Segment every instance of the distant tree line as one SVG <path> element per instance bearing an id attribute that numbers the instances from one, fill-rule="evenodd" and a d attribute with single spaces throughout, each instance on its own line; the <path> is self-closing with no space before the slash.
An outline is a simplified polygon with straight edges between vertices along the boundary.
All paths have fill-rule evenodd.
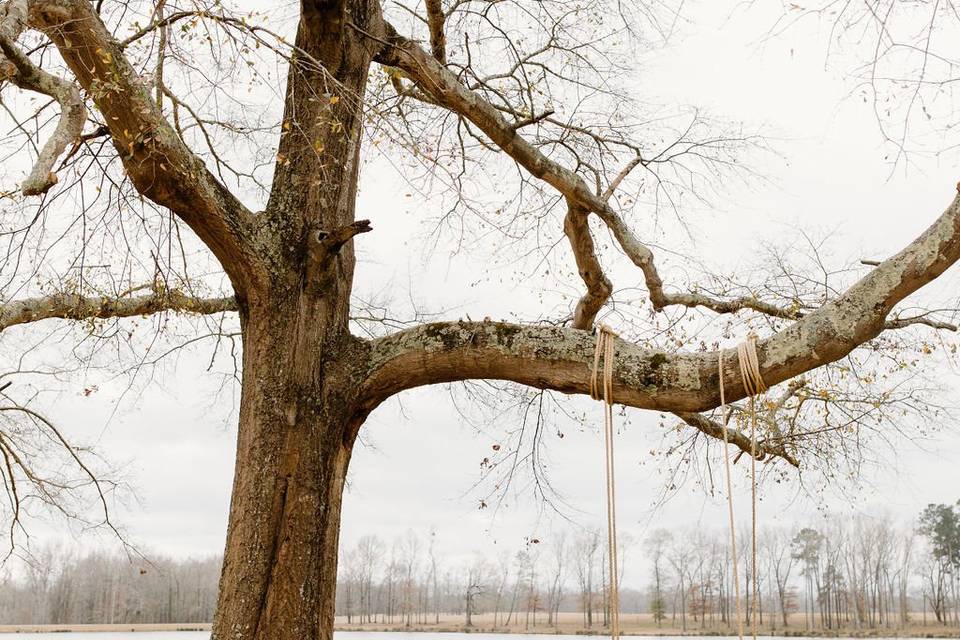
<path id="1" fill-rule="evenodd" d="M 748 526 L 737 532 L 743 619 L 749 626 L 754 616 L 760 629 L 775 629 L 796 626 L 807 629 L 855 629 L 900 628 L 912 624 L 959 625 L 960 601 L 957 596 L 957 564 L 944 563 L 929 533 L 928 519 L 956 518 L 957 508 L 939 505 L 925 509 L 918 528 L 900 528 L 885 518 L 836 518 L 815 526 L 787 527 L 760 527 L 754 559 Z M 686 630 L 735 626 L 735 590 L 729 541 L 724 532 L 695 530 L 681 534 L 659 530 L 645 540 L 655 576 L 649 590 L 650 611 L 659 625 L 667 621 Z M 757 602 L 750 601 L 755 591 L 752 581 L 756 562 Z"/>
<path id="2" fill-rule="evenodd" d="M 200 622 L 211 621 L 216 600 L 221 560 L 217 557 L 200 560 L 180 560 L 153 558 L 148 562 L 138 558 L 98 553 L 78 557 L 68 550 L 58 547 L 49 547 L 35 554 L 17 569 L 17 576 L 0 579 L 0 624 L 133 623 Z"/>
<path id="3" fill-rule="evenodd" d="M 737 536 L 743 616 L 748 625 L 754 615 L 760 628 L 853 629 L 899 628 L 916 624 L 960 626 L 960 503 L 953 505 L 928 505 L 915 523 L 903 527 L 884 517 L 835 518 L 801 526 L 761 526 L 757 540 L 757 602 L 750 602 L 754 590 L 749 526 L 743 526 Z M 523 628 L 554 625 L 559 613 L 578 613 L 584 629 L 606 626 L 610 617 L 606 537 L 599 529 L 562 532 L 544 539 L 528 538 L 520 548 L 495 557 L 451 558 L 440 553 L 437 535 L 409 532 L 390 541 L 368 534 L 341 553 L 336 612 L 346 624 L 431 625 L 457 615 L 465 626 L 476 625 L 475 616 L 486 614 L 484 626 Z M 150 563 L 100 554 L 77 557 L 53 547 L 35 556 L 21 573 L 0 580 L 0 623 L 185 622 L 210 621 L 215 601 L 220 560 L 154 560 Z M 737 623 L 729 532 L 724 528 L 654 531 L 641 540 L 624 535 L 620 543 L 621 578 L 641 589 L 620 587 L 622 612 L 648 614 L 655 624 L 683 629 L 733 629 Z"/>
<path id="4" fill-rule="evenodd" d="M 435 537 L 432 533 L 424 540 L 411 531 L 389 545 L 376 535 L 365 536 L 343 554 L 337 597 L 337 614 L 348 624 L 379 623 L 413 626 L 440 622 L 441 616 L 462 615 L 464 626 L 473 626 L 473 617 L 481 613 L 492 614 L 493 626 L 535 627 L 539 625 L 553 625 L 558 612 L 580 611 L 585 627 L 607 623 L 609 615 L 606 536 L 598 530 L 588 530 L 574 536 L 564 532 L 546 542 L 530 537 L 520 549 L 492 558 L 476 555 L 472 560 L 452 562 L 436 553 Z M 642 593 L 626 589 L 621 599 L 629 610 L 638 611 L 644 607 Z M 620 543 L 621 582 L 634 543 L 627 535 Z"/>
<path id="5" fill-rule="evenodd" d="M 900 628 L 911 624 L 960 626 L 960 503 L 956 505 L 928 505 L 914 525 L 899 526 L 887 517 L 836 518 L 805 526 L 762 526 L 758 531 L 756 560 L 757 602 L 752 602 L 753 557 L 749 526 L 743 525 L 737 535 L 743 619 L 750 625 L 754 615 L 760 628 L 853 629 Z M 465 626 L 479 613 L 492 614 L 493 626 L 551 626 L 558 612 L 579 612 L 584 628 L 607 625 L 609 614 L 605 536 L 599 531 L 585 531 L 574 535 L 562 534 L 550 540 L 531 539 L 520 551 L 493 559 L 478 556 L 473 562 L 449 564 L 437 557 L 431 537 L 425 541 L 411 532 L 389 545 L 376 536 L 366 536 L 344 554 L 338 588 L 337 612 L 347 623 L 430 624 L 445 614 L 462 614 Z M 732 629 L 736 624 L 735 589 L 728 530 L 698 527 L 681 531 L 655 530 L 637 545 L 632 539 L 621 540 L 621 574 L 631 583 L 646 582 L 642 590 L 622 589 L 621 607 L 624 613 L 650 613 L 655 623 L 684 629 Z M 648 577 L 626 571 L 646 562 Z"/>

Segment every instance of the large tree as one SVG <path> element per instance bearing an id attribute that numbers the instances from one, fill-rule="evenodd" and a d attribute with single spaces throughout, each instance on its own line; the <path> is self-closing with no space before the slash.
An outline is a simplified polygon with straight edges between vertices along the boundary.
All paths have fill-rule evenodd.
<path id="1" fill-rule="evenodd" d="M 29 156 L 31 166 L 18 192 L 5 194 L 5 288 L 0 329 L 55 318 L 86 322 L 172 312 L 238 315 L 242 353 L 237 458 L 214 638 L 330 638 L 342 493 L 353 446 L 368 414 L 387 399 L 413 387 L 467 380 L 498 380 L 566 394 L 588 394 L 596 319 L 614 293 L 593 237 L 603 229 L 637 270 L 655 316 L 678 308 L 769 319 L 758 345 L 760 373 L 770 387 L 846 357 L 887 330 L 954 328 L 928 313 L 901 313 L 896 306 L 960 259 L 960 201 L 951 185 L 932 185 L 953 200 L 922 234 L 844 289 L 768 286 L 769 300 L 735 286 L 712 292 L 709 283 L 665 286 L 650 246 L 635 229 L 645 207 L 701 183 L 700 177 L 738 168 L 733 155 L 754 137 L 717 133 L 696 116 L 671 129 L 630 101 L 626 81 L 635 46 L 669 29 L 652 8 L 613 1 L 426 0 L 408 5 L 366 0 L 302 0 L 292 18 L 276 7 L 268 15 L 231 13 L 218 2 L 43 0 L 7 0 L 0 5 L 0 69 L 11 100 L 10 164 Z M 372 226 L 355 215 L 363 142 L 385 154 L 403 152 L 445 187 L 438 201 L 452 215 L 482 217 L 511 240 L 562 227 L 585 291 L 568 316 L 538 322 L 436 321 L 362 337 L 353 330 L 355 245 Z M 614 400 L 621 405 L 677 414 L 695 432 L 720 437 L 721 425 L 706 413 L 720 405 L 719 351 L 713 347 L 685 350 L 618 339 Z M 16 523 L 25 484 L 51 506 L 94 481 L 81 453 L 34 410 L 19 403 L 3 409 L 28 420 L 0 434 L 5 479 Z M 836 425 L 829 411 L 817 415 L 829 428 L 786 434 L 776 417 L 828 401 L 873 411 L 894 396 L 807 394 L 797 381 L 774 397 L 755 455 L 790 462 L 831 441 L 803 436 L 841 433 L 863 416 L 853 410 Z M 73 485 L 39 473 L 41 442 L 57 442 L 88 479 Z M 727 349 L 722 377 L 729 403 L 746 396 L 734 350 Z M 260 112 L 250 108 L 246 95 L 262 96 L 283 81 L 284 93 Z M 216 283 L 203 252 L 213 255 L 232 291 L 205 295 Z M 506 204 L 496 206 L 482 196 L 492 183 L 516 187 Z M 734 428 L 730 441 L 744 453 L 751 452 L 749 436 Z M 67 259 L 57 280 L 42 265 Z"/>

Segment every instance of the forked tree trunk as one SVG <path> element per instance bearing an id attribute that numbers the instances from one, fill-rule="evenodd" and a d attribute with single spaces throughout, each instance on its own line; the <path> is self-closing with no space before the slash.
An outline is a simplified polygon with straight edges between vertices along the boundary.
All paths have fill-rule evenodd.
<path id="1" fill-rule="evenodd" d="M 251 291 L 240 301 L 243 332 L 243 382 L 235 475 L 219 599 L 212 635 L 215 640 L 312 640 L 332 638 L 342 491 L 355 437 L 364 412 L 357 409 L 358 374 L 349 367 L 363 361 L 359 342 L 349 335 L 349 308 L 354 262 L 351 234 L 369 229 L 354 223 L 363 99 L 369 66 L 378 43 L 363 34 L 378 31 L 379 7 L 375 0 L 354 0 L 350 2 L 303 1 L 295 55 L 289 71 L 283 130 L 271 195 L 262 223 L 269 235 L 263 249 L 275 266 L 269 284 Z"/>

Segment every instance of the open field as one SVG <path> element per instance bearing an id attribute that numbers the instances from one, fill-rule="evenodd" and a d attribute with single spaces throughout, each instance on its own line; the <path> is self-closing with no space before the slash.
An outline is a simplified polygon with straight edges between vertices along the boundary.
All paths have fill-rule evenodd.
<path id="1" fill-rule="evenodd" d="M 544 634 L 606 635 L 609 631 L 598 617 L 590 628 L 585 625 L 582 613 L 561 612 L 555 624 L 547 625 L 547 615 L 540 613 L 528 620 L 525 612 L 514 614 L 509 626 L 504 623 L 505 614 L 498 614 L 496 624 L 492 613 L 474 614 L 472 628 L 465 627 L 464 615 L 441 614 L 438 624 L 431 617 L 426 625 L 412 622 L 408 627 L 399 616 L 392 621 L 358 624 L 348 624 L 345 616 L 336 617 L 336 629 L 344 631 L 401 631 Z M 802 613 L 789 618 L 790 625 L 785 629 L 780 623 L 773 629 L 768 623 L 758 629 L 758 634 L 766 636 L 827 637 L 905 637 L 960 638 L 960 627 L 931 624 L 922 625 L 922 613 L 912 616 L 919 622 L 904 628 L 895 627 L 823 629 L 806 629 Z M 669 618 L 657 626 L 651 614 L 621 614 L 622 634 L 644 636 L 725 636 L 736 635 L 736 630 L 718 622 L 711 623 L 709 618 L 704 626 L 688 617 L 685 631 L 678 617 L 676 622 Z"/>

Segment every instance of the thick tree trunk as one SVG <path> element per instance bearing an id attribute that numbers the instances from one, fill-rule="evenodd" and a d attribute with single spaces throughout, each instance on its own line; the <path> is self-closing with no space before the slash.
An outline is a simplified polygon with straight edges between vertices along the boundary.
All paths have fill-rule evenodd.
<path id="1" fill-rule="evenodd" d="M 300 322 L 292 309 L 277 309 L 272 312 L 256 311 L 245 320 L 244 385 L 239 424 L 237 459 L 219 602 L 213 628 L 213 639 L 268 639 L 272 640 L 330 638 L 332 634 L 341 497 L 357 425 L 352 421 L 351 384 L 334 359 L 320 360 L 320 348 L 309 359 L 295 352 L 305 342 L 325 342 L 322 328 L 309 340 L 295 338 Z M 349 354 L 351 341 L 347 337 L 338 351 Z"/>
<path id="2" fill-rule="evenodd" d="M 243 382 L 235 475 L 219 599 L 212 636 L 216 640 L 311 640 L 332 638 L 342 490 L 355 437 L 364 412 L 357 409 L 358 375 L 350 369 L 364 360 L 359 341 L 349 336 L 349 306 L 354 265 L 351 237 L 370 228 L 355 221 L 354 212 L 362 125 L 362 104 L 368 69 L 378 43 L 367 34 L 382 31 L 377 0 L 304 0 L 296 48 L 288 76 L 285 113 L 272 192 L 261 222 L 266 231 L 262 252 L 271 265 L 269 286 L 247 291 L 240 310 L 243 327 Z"/>

